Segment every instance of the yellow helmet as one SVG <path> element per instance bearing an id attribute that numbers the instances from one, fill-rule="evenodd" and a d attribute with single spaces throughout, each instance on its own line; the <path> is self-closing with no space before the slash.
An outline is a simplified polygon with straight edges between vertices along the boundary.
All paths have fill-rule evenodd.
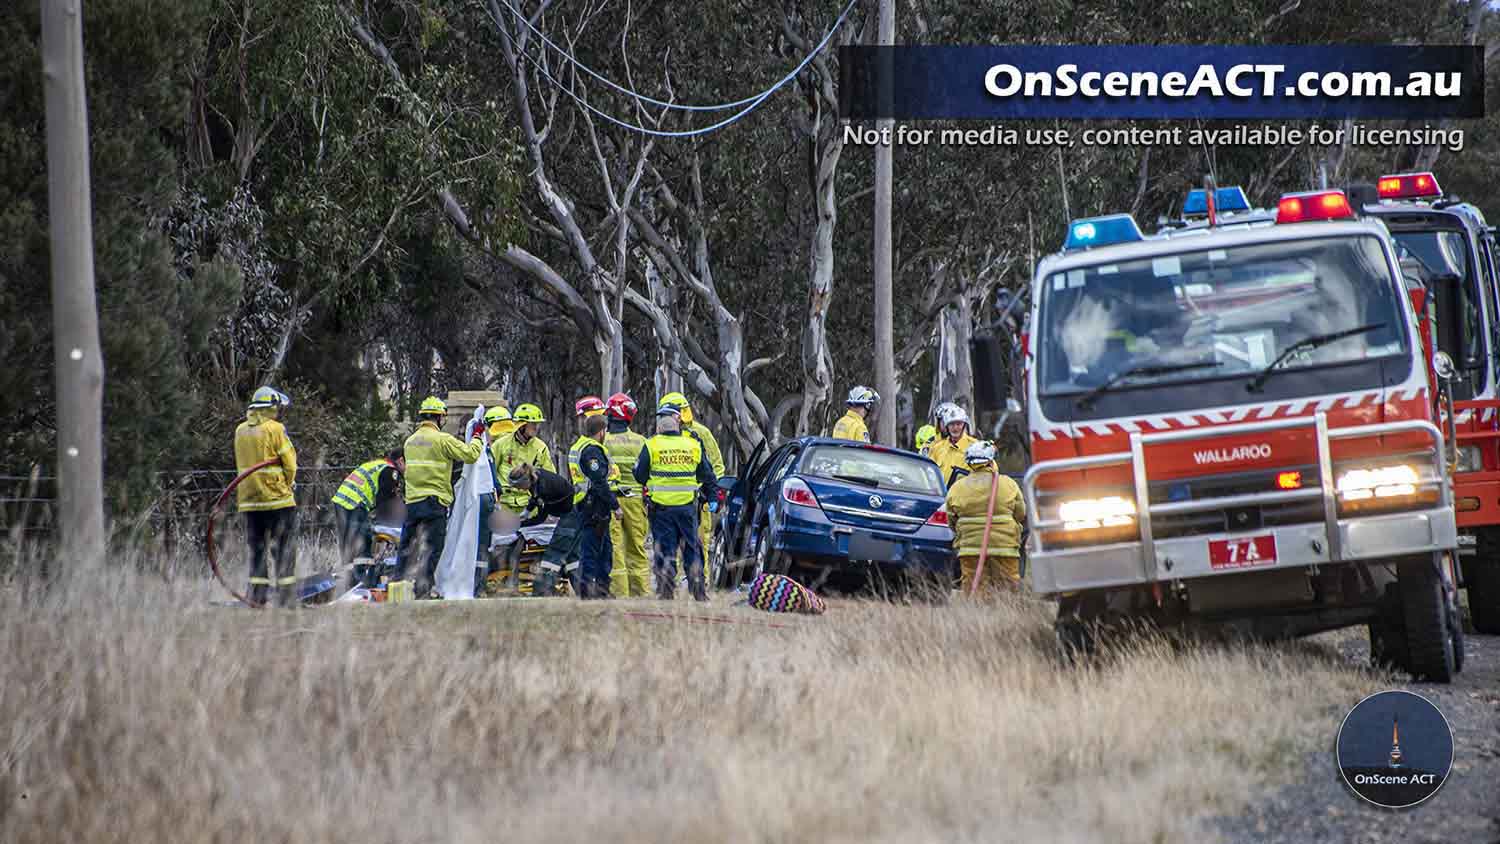
<path id="1" fill-rule="evenodd" d="M 545 422 L 545 418 L 540 408 L 536 405 L 527 403 L 519 406 L 512 417 L 515 421 L 529 423 L 540 423 Z"/>
<path id="2" fill-rule="evenodd" d="M 687 399 L 681 392 L 671 392 L 660 399 L 660 405 L 666 407 L 673 407 L 677 408 L 683 424 L 687 425 L 692 423 L 693 419 L 692 412 Z"/>
<path id="3" fill-rule="evenodd" d="M 422 401 L 419 410 L 419 415 L 426 415 L 431 414 L 442 415 L 446 415 L 447 411 L 446 405 L 444 401 L 434 396 L 429 396 Z"/>
<path id="4" fill-rule="evenodd" d="M 938 439 L 939 434 L 936 428 L 931 425 L 924 425 L 916 431 L 915 440 L 915 444 L 918 451 L 930 445 Z"/>
<path id="5" fill-rule="evenodd" d="M 485 422 L 492 423 L 511 420 L 511 413 L 503 406 L 497 405 L 487 409 L 483 417 Z"/>

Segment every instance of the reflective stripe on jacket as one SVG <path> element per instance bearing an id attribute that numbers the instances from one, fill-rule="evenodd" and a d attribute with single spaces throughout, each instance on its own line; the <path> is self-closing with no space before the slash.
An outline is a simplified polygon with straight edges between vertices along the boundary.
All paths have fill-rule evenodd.
<path id="1" fill-rule="evenodd" d="M 570 448 L 568 457 L 570 478 L 574 487 L 574 495 L 573 499 L 575 506 L 580 503 L 587 493 L 589 486 L 589 480 L 580 467 L 580 461 L 582 453 L 589 445 L 600 445 L 597 441 L 581 435 Z M 614 482 L 620 478 L 620 472 L 606 451 L 608 481 Z"/>
<path id="2" fill-rule="evenodd" d="M 1020 525 L 1025 519 L 1025 503 L 1019 487 L 1009 476 L 997 474 L 992 463 L 973 470 L 971 474 L 959 479 L 948 492 L 945 503 L 955 535 L 954 543 L 959 556 L 979 556 L 983 540 L 985 516 L 992 487 L 998 476 L 988 549 L 989 556 L 1019 556 Z"/>
<path id="3" fill-rule="evenodd" d="M 557 470 L 547 445 L 540 437 L 531 437 L 524 443 L 517 441 L 514 432 L 491 444 L 491 451 L 498 479 L 502 485 L 499 500 L 507 509 L 517 513 L 524 511 L 530 498 L 530 492 L 509 485 L 509 475 L 516 466 L 528 464 L 553 473 Z"/>
<path id="4" fill-rule="evenodd" d="M 607 434 L 604 445 L 613 469 L 620 466 L 633 467 L 639 458 L 641 452 L 646 446 L 646 438 L 634 431 L 627 430 L 620 432 Z M 623 489 L 638 492 L 642 487 L 627 470 L 619 475 L 618 486 Z"/>
<path id="5" fill-rule="evenodd" d="M 296 453 L 281 423 L 257 408 L 247 411 L 247 419 L 236 428 L 234 446 L 237 471 L 241 472 L 263 461 L 279 458 L 281 463 L 261 468 L 241 482 L 236 489 L 238 509 L 242 511 L 271 510 L 295 507 L 293 491 L 297 469 Z"/>
<path id="6" fill-rule="evenodd" d="M 353 510 L 359 507 L 374 511 L 381 473 L 393 465 L 383 457 L 363 463 L 354 469 L 344 480 L 331 498 L 332 503 L 347 510 Z"/>
<path id="7" fill-rule="evenodd" d="M 439 428 L 431 421 L 424 421 L 406 441 L 404 447 L 407 470 L 405 477 L 405 500 L 409 503 L 428 498 L 435 498 L 445 507 L 451 506 L 454 498 L 452 480 L 453 462 L 475 463 L 483 453 L 483 442 L 479 439 L 466 443 Z"/>
<path id="8" fill-rule="evenodd" d="M 966 432 L 955 445 L 946 434 L 930 446 L 928 455 L 939 467 L 945 486 L 951 486 L 950 478 L 955 469 L 970 470 L 965 455 L 969 446 L 978 440 Z"/>
<path id="9" fill-rule="evenodd" d="M 865 421 L 852 411 L 848 411 L 843 417 L 836 421 L 831 434 L 832 438 L 864 442 L 871 442 Z"/>
<path id="10" fill-rule="evenodd" d="M 662 506 L 692 505 L 700 485 L 699 466 L 704 462 L 703 445 L 695 438 L 681 434 L 659 434 L 646 441 L 646 457 L 649 461 L 649 476 L 646 485 L 652 502 Z"/>

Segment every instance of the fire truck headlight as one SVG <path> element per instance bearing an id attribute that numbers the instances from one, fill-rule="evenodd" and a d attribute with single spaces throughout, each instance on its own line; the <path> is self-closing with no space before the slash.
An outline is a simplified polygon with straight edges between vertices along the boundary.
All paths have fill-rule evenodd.
<path id="1" fill-rule="evenodd" d="M 1062 523 L 1062 528 L 1042 531 L 1042 541 L 1049 546 L 1068 547 L 1134 541 L 1139 537 L 1134 500 L 1128 497 L 1113 495 L 1094 498 L 1064 500 L 1057 507 L 1057 520 Z"/>
<path id="2" fill-rule="evenodd" d="M 1340 474 L 1337 479 L 1336 488 L 1341 512 L 1349 513 L 1408 508 L 1413 506 L 1435 504 L 1440 496 L 1439 486 L 1423 479 L 1417 468 L 1409 465 L 1396 465 L 1387 467 L 1350 469 Z"/>
<path id="3" fill-rule="evenodd" d="M 1457 451 L 1457 471 L 1463 473 L 1482 471 L 1483 467 L 1482 453 L 1478 446 L 1468 445 L 1470 446 L 1460 446 Z"/>
<path id="4" fill-rule="evenodd" d="M 1135 510 L 1134 501 L 1117 495 L 1092 499 L 1076 499 L 1062 502 L 1059 506 L 1059 519 L 1064 522 L 1064 529 L 1069 531 L 1128 526 L 1134 524 Z"/>

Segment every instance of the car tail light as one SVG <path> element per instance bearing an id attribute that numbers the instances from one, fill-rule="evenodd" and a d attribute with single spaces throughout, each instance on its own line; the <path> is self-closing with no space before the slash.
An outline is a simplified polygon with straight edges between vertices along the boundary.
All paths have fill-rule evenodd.
<path id="1" fill-rule="evenodd" d="M 929 518 L 926 523 L 927 526 L 931 526 L 950 527 L 950 521 L 949 516 L 945 505 L 938 508 Z"/>
<path id="2" fill-rule="evenodd" d="M 782 497 L 786 502 L 799 505 L 815 507 L 819 506 L 816 497 L 804 481 L 797 478 L 791 478 L 782 485 Z"/>

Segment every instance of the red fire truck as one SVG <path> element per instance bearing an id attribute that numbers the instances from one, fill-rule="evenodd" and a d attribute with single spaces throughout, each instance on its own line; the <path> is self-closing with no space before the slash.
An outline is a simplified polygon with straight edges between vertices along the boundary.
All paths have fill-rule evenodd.
<path id="1" fill-rule="evenodd" d="M 1443 430 L 1456 442 L 1454 497 L 1459 536 L 1459 587 L 1467 587 L 1471 618 L 1477 632 L 1500 634 L 1500 365 L 1500 277 L 1496 273 L 1495 231 L 1475 206 L 1444 195 L 1433 172 L 1383 175 L 1376 184 L 1374 201 L 1364 203 L 1363 214 L 1382 220 L 1391 232 L 1404 275 L 1420 281 L 1431 293 L 1423 323 L 1436 347 L 1457 363 L 1458 375 L 1453 384 L 1454 418 Z"/>
<path id="2" fill-rule="evenodd" d="M 1029 577 L 1035 592 L 1059 597 L 1058 633 L 1065 645 L 1087 647 L 1098 624 L 1134 619 L 1275 638 L 1367 623 L 1375 659 L 1443 683 L 1461 668 L 1462 644 L 1454 579 L 1455 512 L 1437 396 L 1453 369 L 1446 356 L 1426 354 L 1417 315 L 1426 311 L 1426 290 L 1403 279 L 1394 243 L 1384 223 L 1359 216 L 1342 191 L 1285 195 L 1273 214 L 1250 211 L 1164 231 L 1147 238 L 1127 214 L 1073 221 L 1062 252 L 1041 260 L 1034 277 L 1027 382 L 1032 461 L 1023 484 L 1030 514 Z M 1221 205 L 1235 189 L 1213 191 Z"/>

